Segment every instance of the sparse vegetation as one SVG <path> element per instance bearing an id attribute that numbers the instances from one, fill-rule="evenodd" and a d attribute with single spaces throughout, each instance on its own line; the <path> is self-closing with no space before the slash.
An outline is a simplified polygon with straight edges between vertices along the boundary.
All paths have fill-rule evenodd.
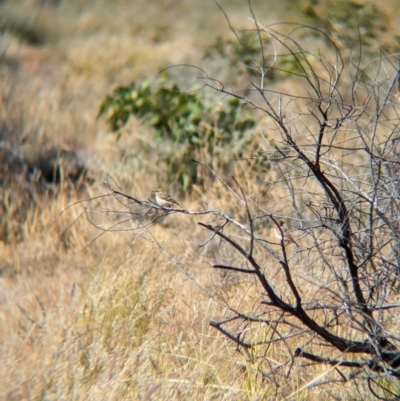
<path id="1" fill-rule="evenodd" d="M 270 400 L 373 399 L 373 392 L 388 400 L 398 397 L 397 358 L 387 358 L 387 352 L 396 353 L 399 347 L 398 204 L 398 138 L 397 56 L 390 53 L 396 48 L 397 3 L 387 0 L 378 6 L 367 2 L 309 2 L 275 1 L 267 8 L 264 1 L 221 1 L 231 26 L 244 28 L 234 34 L 213 2 L 134 1 L 79 0 L 75 1 L 7 0 L 0 1 L 3 28 L 0 46 L 0 235 L 0 352 L 0 398 L 7 400 L 35 399 L 86 400 Z M 185 86 L 182 77 L 169 67 L 170 79 L 154 78 L 165 66 L 178 65 L 201 67 L 200 91 Z M 151 190 L 161 186 L 184 207 L 180 213 L 163 210 L 149 200 Z M 273 233 L 283 218 L 300 247 L 276 239 Z M 80 162 L 76 181 L 59 160 L 69 153 Z M 301 25 L 268 26 L 282 20 L 316 25 L 321 31 L 302 29 Z M 33 42 L 24 33 L 39 33 L 41 40 Z M 271 291 L 282 301 L 273 305 Z M 345 345 L 360 346 L 351 354 Z M 40 166 L 50 166 L 48 177 Z M 359 33 L 365 39 L 360 52 Z M 282 302 L 294 308 L 278 309 Z M 310 317 L 302 321 L 302 310 Z"/>

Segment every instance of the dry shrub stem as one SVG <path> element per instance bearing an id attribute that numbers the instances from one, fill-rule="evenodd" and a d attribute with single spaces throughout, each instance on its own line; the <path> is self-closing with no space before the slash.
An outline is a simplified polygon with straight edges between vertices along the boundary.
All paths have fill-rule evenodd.
<path id="1" fill-rule="evenodd" d="M 273 343 L 282 343 L 288 352 L 278 366 L 291 366 L 295 357 L 335 367 L 341 380 L 362 380 L 373 381 L 381 397 L 388 399 L 399 390 L 400 366 L 400 343 L 397 311 L 400 305 L 394 301 L 399 291 L 400 247 L 400 223 L 398 213 L 400 202 L 399 93 L 395 94 L 400 78 L 397 63 L 389 56 L 382 56 L 371 62 L 364 61 L 361 51 L 357 62 L 345 55 L 318 29 L 313 34 L 323 35 L 328 44 L 325 54 L 313 53 L 300 45 L 301 33 L 311 28 L 298 25 L 285 34 L 278 33 L 275 27 L 261 27 L 255 21 L 255 31 L 262 48 L 265 35 L 275 44 L 275 60 L 281 50 L 292 57 L 299 71 L 292 75 L 293 87 L 302 94 L 284 93 L 272 88 L 265 88 L 263 69 L 270 68 L 266 55 L 261 53 L 261 84 L 251 83 L 253 89 L 248 96 L 233 90 L 227 90 L 222 82 L 209 78 L 205 86 L 230 97 L 238 98 L 267 117 L 269 130 L 274 132 L 274 148 L 265 150 L 259 157 L 274 165 L 278 179 L 266 178 L 258 189 L 285 194 L 277 210 L 268 210 L 255 195 L 257 191 L 248 194 L 240 179 L 232 178 L 237 191 L 217 174 L 212 172 L 238 204 L 242 213 L 240 219 L 227 212 L 213 208 L 207 203 L 205 212 L 161 207 L 150 200 L 141 200 L 115 190 L 109 194 L 119 200 L 126 218 L 136 222 L 139 235 L 144 235 L 149 227 L 172 214 L 201 217 L 208 220 L 197 223 L 212 234 L 210 241 L 215 238 L 235 250 L 239 256 L 236 263 L 215 263 L 214 268 L 246 277 L 254 277 L 259 284 L 257 306 L 249 313 L 227 298 L 223 301 L 232 316 L 219 322 L 214 320 L 209 323 L 231 340 L 251 358 L 250 352 L 261 345 L 268 346 Z M 293 255 L 278 222 L 282 217 L 296 222 L 297 231 L 301 232 L 300 249 Z M 282 237 L 280 243 L 268 241 L 262 227 L 279 229 Z M 250 328 L 254 324 L 261 324 L 265 331 L 271 328 L 270 337 L 261 341 Z M 346 377 L 337 367 L 346 367 L 353 371 Z M 300 345 L 293 352 L 294 337 Z M 329 357 L 339 351 L 341 356 Z M 311 289 L 304 292 L 305 283 Z M 307 352 L 305 348 L 314 349 L 313 353 Z"/>

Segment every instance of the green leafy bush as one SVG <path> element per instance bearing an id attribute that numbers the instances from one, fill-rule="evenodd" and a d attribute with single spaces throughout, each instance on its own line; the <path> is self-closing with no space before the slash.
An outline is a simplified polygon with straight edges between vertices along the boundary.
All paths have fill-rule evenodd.
<path id="1" fill-rule="evenodd" d="M 244 113 L 239 100 L 231 97 L 226 103 L 218 103 L 214 100 L 207 98 L 201 91 L 189 92 L 182 91 L 177 83 L 169 82 L 167 74 L 153 86 L 151 80 L 146 80 L 141 83 L 134 82 L 128 86 L 118 88 L 101 103 L 98 117 L 105 115 L 111 131 L 120 134 L 120 130 L 132 116 L 142 119 L 143 123 L 153 128 L 155 141 L 165 141 L 160 157 L 164 163 L 167 174 L 167 179 L 171 182 L 180 182 L 185 189 L 194 184 L 203 184 L 203 176 L 198 171 L 198 167 L 191 161 L 195 159 L 215 168 L 223 168 L 229 165 L 235 156 L 241 157 L 245 149 L 244 145 L 252 140 L 246 133 L 255 126 L 255 119 L 248 113 Z"/>
<path id="2" fill-rule="evenodd" d="M 300 59 L 292 54 L 278 54 L 270 52 L 271 40 L 269 36 L 262 30 L 251 29 L 253 30 L 243 30 L 235 32 L 235 39 L 223 39 L 220 35 L 205 53 L 205 57 L 210 59 L 221 58 L 227 65 L 227 69 L 229 72 L 229 80 L 233 83 L 237 83 L 242 79 L 246 80 L 263 77 L 268 82 L 274 82 L 281 81 L 292 78 L 292 74 L 302 74 L 307 63 L 302 63 Z"/>
<path id="3" fill-rule="evenodd" d="M 253 30 L 244 30 L 236 33 L 237 37 L 230 39 L 225 39 L 221 36 L 217 36 L 215 41 L 205 52 L 205 58 L 211 58 L 220 57 L 228 62 L 228 69 L 232 76 L 233 77 L 247 76 L 254 77 L 259 76 L 260 72 L 260 60 L 261 49 L 259 37 Z M 264 45 L 268 42 L 268 38 L 264 38 Z"/>
<path id="4" fill-rule="evenodd" d="M 318 40 L 324 40 L 324 44 L 331 47 L 333 41 L 339 50 L 349 50 L 360 46 L 360 40 L 366 55 L 382 50 L 375 46 L 378 38 L 388 51 L 397 52 L 398 48 L 389 43 L 384 43 L 381 34 L 386 31 L 387 17 L 375 4 L 361 4 L 355 1 L 341 0 L 330 0 L 326 1 L 316 0 L 289 0 L 290 8 L 300 18 L 301 22 L 318 29 L 305 31 L 303 29 L 299 31 L 301 37 L 313 37 Z M 227 39 L 218 36 L 213 44 L 205 51 L 205 57 L 211 59 L 219 58 L 224 62 L 229 73 L 229 80 L 233 83 L 245 80 L 264 77 L 269 83 L 291 79 L 294 75 L 303 73 L 309 62 L 313 64 L 313 60 L 306 60 L 307 54 L 296 55 L 286 53 L 285 36 L 281 36 L 278 41 L 274 38 L 275 47 L 271 47 L 271 37 L 264 28 L 235 30 L 231 27 L 234 37 Z M 283 52 L 275 52 L 282 45 Z"/>
<path id="5" fill-rule="evenodd" d="M 363 4 L 354 1 L 342 0 L 330 0 L 323 2 L 315 0 L 308 0 L 302 1 L 292 0 L 291 2 L 294 9 L 298 10 L 299 14 L 306 18 L 308 23 L 323 30 L 333 39 L 340 50 L 353 48 L 359 46 L 361 40 L 365 52 L 371 51 L 373 46 L 373 40 L 378 39 L 381 33 L 386 31 L 387 21 L 386 15 L 372 2 Z M 329 44 L 329 40 L 325 43 Z"/>

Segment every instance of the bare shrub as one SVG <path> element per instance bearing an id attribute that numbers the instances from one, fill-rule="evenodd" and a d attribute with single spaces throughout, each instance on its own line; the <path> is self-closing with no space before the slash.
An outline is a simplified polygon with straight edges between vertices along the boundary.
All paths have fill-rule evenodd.
<path id="1" fill-rule="evenodd" d="M 256 185 L 235 179 L 232 186 L 214 173 L 239 209 L 239 213 L 217 210 L 206 202 L 206 210 L 198 212 L 160 207 L 151 200 L 141 200 L 116 191 L 111 194 L 120 199 L 122 209 L 130 224 L 136 220 L 139 235 L 146 235 L 146 227 L 173 213 L 201 216 L 200 226 L 212 233 L 208 241 L 215 240 L 235 251 L 235 255 L 223 253 L 214 268 L 240 277 L 249 284 L 246 295 L 239 299 L 233 298 L 216 285 L 209 295 L 226 307 L 226 316 L 210 324 L 234 342 L 250 363 L 256 363 L 263 378 L 272 380 L 279 372 L 289 376 L 295 360 L 306 361 L 303 367 L 315 373 L 309 365 L 322 365 L 328 367 L 321 376 L 306 376 L 305 385 L 312 386 L 354 380 L 380 399 L 395 399 L 400 392 L 400 346 L 398 313 L 400 236 L 399 213 L 400 199 L 399 96 L 398 92 L 399 70 L 395 56 L 381 55 L 373 59 L 363 55 L 361 44 L 357 52 L 340 48 L 321 31 L 300 25 L 281 25 L 282 33 L 274 27 L 262 27 L 255 19 L 254 35 L 260 42 L 260 62 L 252 59 L 262 78 L 258 83 L 251 82 L 252 89 L 246 97 L 243 91 L 228 90 L 223 83 L 209 77 L 203 77 L 205 86 L 244 103 L 261 113 L 266 121 L 264 129 L 268 134 L 264 149 L 256 157 L 263 162 L 253 174 Z M 285 92 L 264 79 L 268 71 L 275 68 L 290 75 L 290 85 Z M 310 32 L 315 40 L 304 45 L 301 39 Z M 292 67 L 285 71 L 279 61 L 282 56 Z M 270 240 L 270 231 L 275 231 L 275 238 Z M 292 235 L 285 229 L 291 227 Z M 323 51 L 317 49 L 323 43 Z M 250 302 L 242 302 L 247 296 Z"/>

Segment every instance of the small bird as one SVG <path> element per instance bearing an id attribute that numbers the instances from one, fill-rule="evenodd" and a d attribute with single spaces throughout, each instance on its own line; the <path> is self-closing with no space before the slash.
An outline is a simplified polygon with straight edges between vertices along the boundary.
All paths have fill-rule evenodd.
<path id="1" fill-rule="evenodd" d="M 158 189 L 153 191 L 154 200 L 157 205 L 163 208 L 173 208 L 180 207 L 180 204 L 175 200 L 167 193 L 161 190 L 162 189 Z"/>
<path id="2" fill-rule="evenodd" d="M 284 228 L 284 223 L 281 219 L 278 223 L 280 227 L 281 230 L 280 231 L 278 227 L 275 227 L 274 232 L 275 237 L 280 241 L 282 241 L 282 232 L 283 234 L 283 238 L 284 242 L 293 243 L 298 247 L 299 247 L 298 243 L 295 241 L 289 230 L 285 227 Z"/>

